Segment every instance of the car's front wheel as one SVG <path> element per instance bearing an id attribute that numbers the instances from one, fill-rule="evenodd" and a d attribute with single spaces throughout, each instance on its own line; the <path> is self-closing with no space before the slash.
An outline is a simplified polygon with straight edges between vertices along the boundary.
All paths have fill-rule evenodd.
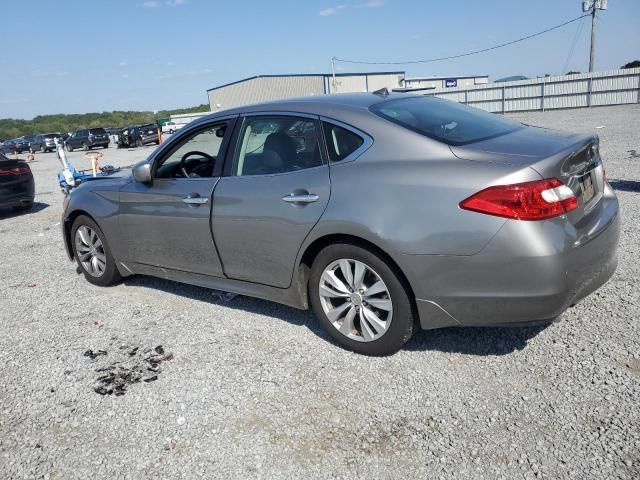
<path id="1" fill-rule="evenodd" d="M 396 352 L 409 340 L 414 330 L 413 304 L 407 290 L 393 267 L 378 255 L 364 248 L 350 244 L 335 244 L 324 248 L 317 256 L 313 263 L 309 280 L 309 298 L 315 315 L 328 333 L 341 345 L 349 350 L 368 355 L 388 355 Z"/>
<path id="2" fill-rule="evenodd" d="M 71 144 L 67 144 L 66 147 L 67 151 L 71 153 L 72 151 L 73 153 L 74 149 L 72 145 Z"/>
<path id="3" fill-rule="evenodd" d="M 118 282 L 121 278 L 117 268 L 115 260 L 108 245 L 104 234 L 96 223 L 89 217 L 81 215 L 74 221 L 71 231 L 71 237 L 74 254 L 77 262 L 85 277 L 90 283 L 101 286 L 107 286 Z"/>

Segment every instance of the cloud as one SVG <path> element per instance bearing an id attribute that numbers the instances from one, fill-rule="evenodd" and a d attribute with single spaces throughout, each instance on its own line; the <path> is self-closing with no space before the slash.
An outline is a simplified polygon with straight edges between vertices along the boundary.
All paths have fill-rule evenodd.
<path id="1" fill-rule="evenodd" d="M 126 79 L 129 78 L 129 75 L 125 73 L 126 74 L 122 74 L 122 78 Z"/>
<path id="2" fill-rule="evenodd" d="M 122 61 L 118 64 L 120 67 L 124 67 L 128 66 L 128 62 L 124 61 Z"/>
<path id="3" fill-rule="evenodd" d="M 319 12 L 320 16 L 325 16 L 323 17 L 331 16 L 336 14 L 341 10 L 347 8 L 347 5 L 342 4 L 344 5 L 340 5 L 333 7 L 328 8 L 323 10 Z"/>
<path id="4" fill-rule="evenodd" d="M 146 8 L 156 8 L 160 7 L 160 5 L 159 1 L 151 0 L 149 1 L 147 1 L 143 2 L 142 6 Z"/>
<path id="5" fill-rule="evenodd" d="M 370 0 L 362 4 L 357 5 L 358 8 L 379 8 L 384 6 L 385 4 L 385 0 Z"/>
<path id="6" fill-rule="evenodd" d="M 347 5 L 348 4 L 343 4 L 332 7 L 327 8 L 319 12 L 320 16 L 326 17 L 336 15 L 342 10 L 349 8 L 379 8 L 385 6 L 385 0 L 369 0 L 363 3 Z"/>
<path id="7" fill-rule="evenodd" d="M 187 0 L 170 0 L 166 2 L 167 5 L 171 7 L 174 7 L 186 4 L 187 2 Z"/>

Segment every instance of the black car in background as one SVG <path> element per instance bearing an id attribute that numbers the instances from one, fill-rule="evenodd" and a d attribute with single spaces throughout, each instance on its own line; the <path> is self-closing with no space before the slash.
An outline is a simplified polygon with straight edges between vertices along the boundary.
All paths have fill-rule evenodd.
<path id="1" fill-rule="evenodd" d="M 15 152 L 15 140 L 11 139 L 10 140 L 6 140 L 0 144 L 0 153 L 5 154 L 14 154 Z"/>
<path id="2" fill-rule="evenodd" d="M 23 160 L 11 159 L 0 153 L 0 207 L 12 207 L 19 210 L 27 210 L 33 207 L 35 186 L 33 176 L 30 167 Z"/>
<path id="3" fill-rule="evenodd" d="M 141 147 L 141 146 L 154 143 L 159 145 L 158 128 L 156 124 L 147 124 L 143 125 L 134 125 L 123 129 L 119 136 L 118 144 L 118 148 L 125 148 L 135 146 Z"/>
<path id="4" fill-rule="evenodd" d="M 30 142 L 35 138 L 33 137 L 29 137 L 23 136 L 14 140 L 14 145 L 15 152 L 13 153 L 19 154 L 26 151 L 29 151 L 30 146 Z"/>
<path id="5" fill-rule="evenodd" d="M 44 153 L 55 150 L 56 146 L 55 141 L 57 139 L 61 141 L 65 138 L 61 133 L 58 132 L 54 133 L 41 134 L 37 135 L 31 143 L 29 149 L 31 153 L 35 153 L 37 151 Z"/>
<path id="6" fill-rule="evenodd" d="M 66 139 L 65 144 L 67 151 L 71 152 L 75 149 L 81 148 L 86 151 L 97 147 L 108 148 L 109 142 L 110 141 L 107 133 L 105 129 L 100 127 L 100 128 L 81 129 L 74 132 L 71 136 Z"/>

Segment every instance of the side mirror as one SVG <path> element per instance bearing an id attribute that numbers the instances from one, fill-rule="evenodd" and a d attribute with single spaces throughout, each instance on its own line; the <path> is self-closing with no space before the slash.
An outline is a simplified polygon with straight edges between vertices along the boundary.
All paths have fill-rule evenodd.
<path id="1" fill-rule="evenodd" d="M 133 177 L 136 182 L 145 183 L 150 183 L 152 179 L 151 174 L 151 164 L 145 161 L 137 164 L 133 167 L 132 171 Z"/>

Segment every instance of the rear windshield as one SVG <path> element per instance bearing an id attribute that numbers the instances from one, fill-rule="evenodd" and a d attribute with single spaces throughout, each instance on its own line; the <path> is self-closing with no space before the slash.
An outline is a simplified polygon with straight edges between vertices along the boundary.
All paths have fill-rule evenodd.
<path id="1" fill-rule="evenodd" d="M 93 129 L 89 129 L 89 134 L 94 135 L 105 134 L 106 132 L 104 128 L 91 128 Z"/>
<path id="2" fill-rule="evenodd" d="M 523 128 L 524 125 L 495 114 L 488 113 L 482 110 L 454 102 L 433 97 L 409 97 L 411 98 L 392 100 L 376 104 L 370 107 L 371 111 L 379 116 L 411 130 L 447 144 L 456 146 L 468 144 L 504 135 Z"/>

